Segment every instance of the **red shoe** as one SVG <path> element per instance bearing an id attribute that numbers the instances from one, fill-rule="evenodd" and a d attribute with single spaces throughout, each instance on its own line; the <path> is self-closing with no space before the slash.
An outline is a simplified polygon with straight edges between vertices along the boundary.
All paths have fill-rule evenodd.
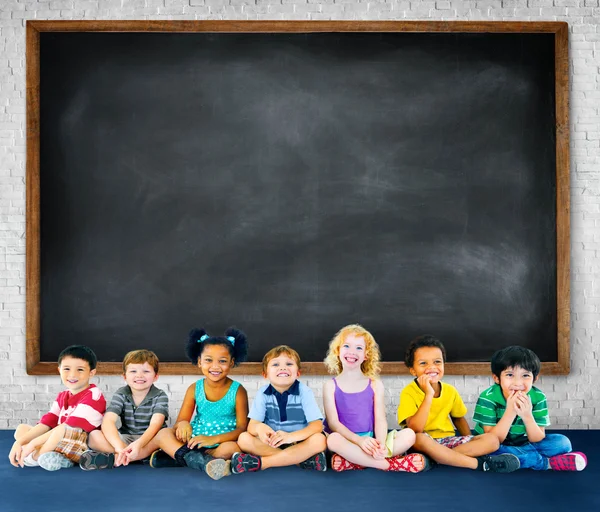
<path id="1" fill-rule="evenodd" d="M 333 454 L 331 461 L 331 466 L 334 471 L 339 472 L 351 470 L 363 470 L 365 466 L 361 466 L 357 464 L 352 463 L 344 458 L 338 454 Z"/>
<path id="2" fill-rule="evenodd" d="M 416 473 L 427 471 L 432 468 L 429 459 L 420 453 L 412 453 L 405 456 L 396 456 L 388 458 L 387 459 L 389 463 L 389 467 L 388 471 Z M 415 459 L 421 458 L 424 466 L 421 469 L 416 467 L 414 464 Z"/>
<path id="3" fill-rule="evenodd" d="M 550 468 L 555 471 L 582 471 L 587 465 L 587 458 L 582 452 L 572 452 L 555 456 L 549 458 Z"/>

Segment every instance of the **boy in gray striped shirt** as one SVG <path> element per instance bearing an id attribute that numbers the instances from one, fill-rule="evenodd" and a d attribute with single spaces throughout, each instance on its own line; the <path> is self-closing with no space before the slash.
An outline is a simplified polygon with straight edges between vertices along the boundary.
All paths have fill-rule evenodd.
<path id="1" fill-rule="evenodd" d="M 154 439 L 157 433 L 167 426 L 168 412 L 168 397 L 165 392 L 155 387 L 154 382 L 158 379 L 159 363 L 158 357 L 150 350 L 136 350 L 127 353 L 123 361 L 123 376 L 127 385 L 117 390 L 106 410 L 102 423 L 101 429 L 91 433 L 88 440 L 89 450 L 83 453 L 80 460 L 80 467 L 85 470 L 109 469 L 115 466 L 126 465 L 130 462 L 146 458 L 159 448 Z M 121 427 L 117 428 L 117 420 L 121 421 Z"/>
<path id="2" fill-rule="evenodd" d="M 537 381 L 541 365 L 538 356 L 531 350 L 518 346 L 511 346 L 494 353 L 491 360 L 491 367 L 495 384 L 481 393 L 474 412 L 475 431 L 479 434 L 491 432 L 497 436 L 501 444 L 499 450 L 491 455 L 506 453 L 513 454 L 519 458 L 521 469 L 528 468 L 535 470 L 580 471 L 587 466 L 587 458 L 582 452 L 571 452 L 571 443 L 566 436 L 559 434 L 547 434 L 545 428 L 550 425 L 547 403 L 545 394 L 532 384 Z"/>

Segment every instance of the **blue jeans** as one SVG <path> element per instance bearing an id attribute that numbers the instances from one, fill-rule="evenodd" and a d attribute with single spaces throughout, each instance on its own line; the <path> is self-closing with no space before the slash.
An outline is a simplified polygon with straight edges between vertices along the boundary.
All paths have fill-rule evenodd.
<path id="1" fill-rule="evenodd" d="M 533 443 L 529 443 L 519 446 L 512 446 L 500 445 L 499 449 L 491 455 L 497 455 L 507 453 L 517 456 L 520 462 L 520 469 L 546 470 L 550 468 L 548 458 L 558 455 L 570 452 L 572 449 L 571 441 L 565 436 L 560 434 L 546 434 L 545 438 L 539 442 Z"/>

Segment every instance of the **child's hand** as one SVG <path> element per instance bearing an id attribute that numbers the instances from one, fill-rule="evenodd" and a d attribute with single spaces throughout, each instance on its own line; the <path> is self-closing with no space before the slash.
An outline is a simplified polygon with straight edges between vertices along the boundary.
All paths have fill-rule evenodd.
<path id="1" fill-rule="evenodd" d="M 435 395 L 435 392 L 431 384 L 431 377 L 423 373 L 417 380 L 418 385 L 425 394 L 427 396 L 431 397 Z"/>
<path id="2" fill-rule="evenodd" d="M 131 462 L 138 459 L 141 448 L 141 444 L 140 444 L 138 439 L 130 444 L 123 450 L 119 453 L 119 457 L 120 465 L 127 466 Z"/>
<path id="3" fill-rule="evenodd" d="M 19 466 L 23 468 L 24 464 L 25 458 L 36 450 L 36 446 L 34 446 L 31 442 L 26 444 L 22 447 L 18 463 Z"/>
<path id="4" fill-rule="evenodd" d="M 362 450 L 369 455 L 374 456 L 374 452 L 378 449 L 379 444 L 374 438 L 370 437 L 361 437 L 359 445 Z"/>
<path id="5" fill-rule="evenodd" d="M 115 455 L 114 466 L 117 467 L 122 465 L 126 465 L 130 462 L 127 459 L 127 447 L 126 447 L 122 449 L 115 449 Z"/>
<path id="6" fill-rule="evenodd" d="M 516 414 L 516 409 L 515 405 L 517 398 L 518 391 L 512 391 L 509 395 L 506 400 L 506 408 L 505 413 L 511 413 Z"/>
<path id="7" fill-rule="evenodd" d="M 9 461 L 13 466 L 18 467 L 19 463 L 22 458 L 22 451 L 23 447 L 19 441 L 15 441 L 13 444 L 11 449 L 9 453 Z"/>
<path id="8" fill-rule="evenodd" d="M 270 441 L 270 446 L 275 448 L 285 444 L 289 444 L 294 443 L 292 433 L 281 431 L 277 431 L 271 436 Z"/>
<path id="9" fill-rule="evenodd" d="M 207 436 L 199 435 L 200 436 L 195 436 L 190 439 L 187 444 L 188 448 L 192 449 L 196 448 L 200 448 L 204 446 L 209 446 L 215 443 L 214 442 L 211 436 Z"/>
<path id="10" fill-rule="evenodd" d="M 271 446 L 271 440 L 274 434 L 275 434 L 274 430 L 265 424 L 261 424 L 256 427 L 256 430 L 259 440 L 265 444 Z"/>
<path id="11" fill-rule="evenodd" d="M 526 394 L 522 392 L 518 392 L 516 395 L 516 400 L 514 405 L 517 415 L 523 419 L 532 415 L 532 403 L 530 397 Z"/>
<path id="12" fill-rule="evenodd" d="M 192 435 L 192 428 L 189 422 L 183 421 L 178 424 L 175 432 L 175 436 L 180 442 L 187 443 L 191 439 Z"/>
<path id="13" fill-rule="evenodd" d="M 387 454 L 387 447 L 381 443 L 377 442 L 377 448 L 378 449 L 374 450 L 373 455 L 372 455 L 375 460 L 382 460 L 386 458 Z"/>

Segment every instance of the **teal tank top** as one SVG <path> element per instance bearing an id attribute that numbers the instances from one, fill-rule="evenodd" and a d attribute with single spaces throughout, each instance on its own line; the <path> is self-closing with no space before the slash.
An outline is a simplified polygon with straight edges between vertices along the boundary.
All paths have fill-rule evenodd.
<path id="1" fill-rule="evenodd" d="M 210 436 L 226 433 L 236 429 L 237 425 L 236 420 L 236 395 L 240 384 L 233 380 L 228 391 L 223 398 L 216 402 L 212 402 L 207 399 L 204 388 L 204 378 L 197 381 L 195 389 L 196 413 L 190 424 L 193 430 L 193 436 L 203 435 Z"/>

